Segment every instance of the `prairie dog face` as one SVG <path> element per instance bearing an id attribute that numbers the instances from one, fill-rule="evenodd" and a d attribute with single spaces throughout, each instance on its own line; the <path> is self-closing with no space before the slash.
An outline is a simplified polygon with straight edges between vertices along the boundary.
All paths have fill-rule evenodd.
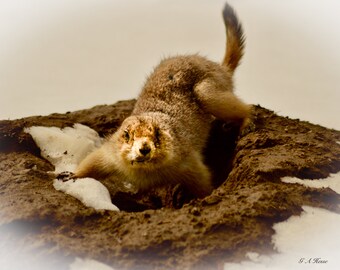
<path id="1" fill-rule="evenodd" d="M 159 125 L 149 116 L 129 116 L 123 123 L 115 135 L 118 141 L 115 141 L 118 147 L 118 154 L 123 162 L 130 167 L 137 168 L 151 169 L 160 166 L 168 161 L 172 156 L 172 137 L 167 129 Z"/>

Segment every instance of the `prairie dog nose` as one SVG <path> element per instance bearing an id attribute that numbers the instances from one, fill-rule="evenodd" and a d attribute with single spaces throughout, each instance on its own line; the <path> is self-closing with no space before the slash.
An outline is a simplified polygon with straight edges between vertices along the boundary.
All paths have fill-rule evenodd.
<path id="1" fill-rule="evenodd" d="M 144 156 L 145 156 L 150 153 L 151 149 L 149 145 L 146 143 L 145 142 L 139 150 L 140 153 Z"/>

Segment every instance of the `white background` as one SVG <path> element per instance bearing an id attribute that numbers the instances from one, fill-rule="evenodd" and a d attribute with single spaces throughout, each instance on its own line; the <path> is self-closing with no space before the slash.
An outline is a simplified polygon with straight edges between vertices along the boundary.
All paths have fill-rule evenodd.
<path id="1" fill-rule="evenodd" d="M 221 14 L 225 0 L 95 0 L 0 0 L 0 119 L 11 119 L 34 115 L 43 115 L 55 112 L 62 113 L 90 107 L 100 104 L 112 104 L 118 100 L 136 97 L 147 76 L 162 57 L 178 54 L 198 52 L 215 61 L 221 61 L 224 54 L 225 32 Z M 340 66 L 340 2 L 336 0 L 238 0 L 230 1 L 242 21 L 247 38 L 246 53 L 236 74 L 236 93 L 247 102 L 262 105 L 283 115 L 306 120 L 340 130 L 339 82 Z"/>

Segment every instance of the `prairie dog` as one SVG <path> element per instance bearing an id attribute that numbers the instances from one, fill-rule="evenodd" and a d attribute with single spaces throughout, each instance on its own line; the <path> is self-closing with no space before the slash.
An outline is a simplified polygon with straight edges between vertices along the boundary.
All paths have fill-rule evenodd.
<path id="1" fill-rule="evenodd" d="M 213 120 L 217 118 L 227 122 L 236 122 L 241 125 L 247 121 L 250 113 L 250 106 L 243 102 L 233 94 L 233 74 L 243 54 L 244 42 L 242 29 L 232 8 L 226 3 L 223 13 L 227 36 L 226 51 L 222 65 L 211 61 L 198 55 L 178 56 L 165 59 L 158 65 L 147 79 L 130 117 L 126 118 L 118 130 L 110 136 L 103 146 L 86 157 L 77 168 L 75 174 L 75 178 L 90 177 L 98 179 L 106 178 L 114 174 L 131 183 L 139 190 L 145 190 L 152 187 L 172 183 L 181 183 L 195 196 L 202 197 L 212 192 L 211 173 L 203 160 L 203 152 L 206 145 Z"/>

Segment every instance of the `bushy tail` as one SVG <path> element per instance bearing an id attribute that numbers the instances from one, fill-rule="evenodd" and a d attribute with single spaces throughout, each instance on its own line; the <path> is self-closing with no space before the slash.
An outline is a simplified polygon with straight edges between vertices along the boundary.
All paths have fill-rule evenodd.
<path id="1" fill-rule="evenodd" d="M 194 86 L 194 92 L 200 103 L 207 113 L 211 114 L 217 118 L 228 123 L 232 122 L 239 123 L 241 127 L 245 126 L 251 110 L 251 106 L 245 103 L 236 96 L 233 92 L 233 73 L 237 66 L 238 66 L 243 54 L 244 44 L 243 31 L 234 11 L 228 4 L 226 4 L 223 13 L 227 33 L 226 52 L 222 65 L 228 67 L 228 73 L 225 68 L 215 69 L 206 77 Z"/>
<path id="2" fill-rule="evenodd" d="M 223 16 L 226 28 L 226 34 L 227 38 L 226 47 L 226 51 L 225 56 L 223 61 L 223 65 L 228 66 L 231 72 L 233 72 L 239 64 L 239 62 L 243 55 L 245 39 L 244 38 L 242 27 L 232 7 L 226 2 L 223 12 Z"/>

